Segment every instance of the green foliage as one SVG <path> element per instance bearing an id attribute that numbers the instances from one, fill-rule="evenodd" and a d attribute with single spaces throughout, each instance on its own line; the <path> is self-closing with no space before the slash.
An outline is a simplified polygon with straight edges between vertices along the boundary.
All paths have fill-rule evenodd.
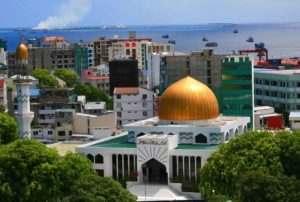
<path id="1" fill-rule="evenodd" d="M 7 114 L 1 113 L 0 114 L 0 145 L 5 144 L 7 144 L 17 139 L 18 138 L 17 129 L 17 123 L 14 118 L 13 118 Z"/>
<path id="2" fill-rule="evenodd" d="M 216 195 L 217 194 L 227 195 L 231 197 L 236 196 L 238 191 L 238 185 L 243 176 L 252 171 L 259 171 L 268 177 L 262 178 L 266 183 L 273 183 L 276 188 L 276 186 L 280 187 L 280 183 L 275 184 L 278 176 L 286 175 L 290 176 L 295 175 L 299 178 L 300 156 L 300 133 L 281 132 L 276 134 L 274 134 L 267 132 L 248 132 L 248 133 L 233 140 L 226 144 L 222 145 L 217 152 L 213 153 L 201 170 L 201 182 L 200 187 L 203 194 L 207 196 L 211 196 L 211 190 L 215 190 Z M 269 192 L 263 192 L 267 198 L 267 194 L 275 194 L 270 187 Z"/>
<path id="3" fill-rule="evenodd" d="M 6 109 L 6 107 L 4 105 L 0 104 L 0 113 L 5 113 Z"/>
<path id="4" fill-rule="evenodd" d="M 74 72 L 70 70 L 66 69 L 56 69 L 54 73 L 54 77 L 55 76 L 61 79 L 66 82 L 66 86 L 69 87 L 73 87 L 76 81 L 77 76 L 78 77 L 77 73 Z"/>
<path id="5" fill-rule="evenodd" d="M 108 96 L 108 95 L 99 89 L 92 86 L 81 83 L 79 83 L 75 85 L 75 93 L 78 95 L 85 95 L 87 100 L 87 101 L 94 102 L 102 101 L 106 102 L 106 108 L 108 109 L 112 109 L 112 101 Z"/>
<path id="6" fill-rule="evenodd" d="M 230 200 L 230 197 L 226 195 L 217 194 L 217 195 L 214 194 L 212 195 L 207 198 L 207 202 L 226 202 Z"/>
<path id="7" fill-rule="evenodd" d="M 65 198 L 64 202 L 96 202 L 100 201 L 111 202 L 132 202 L 136 201 L 136 197 L 130 193 L 130 192 L 123 188 L 121 184 L 111 178 L 89 175 L 91 176 L 84 176 L 75 181 L 71 188 L 71 195 Z"/>
<path id="8" fill-rule="evenodd" d="M 0 147 L 0 201 L 11 202 L 28 201 L 47 201 L 51 202 L 67 200 L 66 199 L 78 194 L 77 190 L 72 186 L 78 185 L 82 186 L 83 192 L 90 197 L 91 201 L 100 201 L 104 199 L 109 202 L 108 198 L 120 196 L 126 198 L 126 191 L 120 188 L 120 189 L 110 190 L 114 188 L 118 188 L 113 180 L 109 181 L 103 178 L 99 178 L 92 169 L 91 163 L 87 158 L 83 157 L 78 154 L 70 153 L 62 157 L 55 150 L 48 148 L 44 145 L 34 140 L 22 139 Z M 101 189 L 102 197 L 94 196 L 94 192 L 97 189 L 85 189 L 88 187 L 94 187 L 96 183 Z M 112 193 L 115 196 L 107 196 Z M 79 201 L 89 201 L 87 200 L 76 200 Z M 93 181 L 94 177 L 98 181 Z"/>
<path id="9" fill-rule="evenodd" d="M 276 176 L 272 176 L 266 173 L 262 170 L 257 171 L 249 171 L 243 174 L 239 182 L 239 200 L 242 201 L 270 202 L 276 201 L 289 202 L 293 202 L 300 201 L 300 182 L 295 177 L 281 176 L 283 175 Z"/>
<path id="10" fill-rule="evenodd" d="M 32 76 L 39 80 L 39 86 L 40 88 L 53 87 L 59 87 L 58 81 L 57 81 L 53 75 L 51 75 L 47 69 L 36 69 L 32 71 Z"/>

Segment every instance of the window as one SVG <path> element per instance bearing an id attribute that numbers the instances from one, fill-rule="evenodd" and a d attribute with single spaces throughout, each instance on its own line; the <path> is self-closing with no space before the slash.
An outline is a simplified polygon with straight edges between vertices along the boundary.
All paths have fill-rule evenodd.
<path id="1" fill-rule="evenodd" d="M 210 68 L 211 66 L 211 61 L 209 59 L 207 62 L 207 67 Z"/>
<path id="2" fill-rule="evenodd" d="M 65 131 L 58 131 L 58 136 L 65 136 Z"/>
<path id="3" fill-rule="evenodd" d="M 93 163 L 94 163 L 94 156 L 90 154 L 89 153 L 86 157 Z"/>
<path id="4" fill-rule="evenodd" d="M 38 131 L 33 131 L 33 135 L 38 135 Z"/>
<path id="5" fill-rule="evenodd" d="M 121 112 L 117 112 L 117 117 L 122 117 L 122 113 Z"/>
<path id="6" fill-rule="evenodd" d="M 195 142 L 198 143 L 207 143 L 207 137 L 204 135 L 200 133 L 200 134 L 197 135 L 195 139 Z"/>
<path id="7" fill-rule="evenodd" d="M 231 57 L 230 60 L 230 62 L 234 62 L 234 57 Z"/>
<path id="8" fill-rule="evenodd" d="M 69 131 L 69 136 L 72 136 L 72 131 Z"/>
<path id="9" fill-rule="evenodd" d="M 239 57 L 239 62 L 243 62 L 243 57 Z"/>
<path id="10" fill-rule="evenodd" d="M 117 99 L 121 99 L 121 95 L 117 95 Z"/>
<path id="11" fill-rule="evenodd" d="M 98 153 L 95 157 L 95 163 L 103 163 L 103 156 L 99 154 Z"/>
<path id="12" fill-rule="evenodd" d="M 148 116 L 147 111 L 143 111 L 143 116 L 147 116 L 147 114 Z"/>
<path id="13" fill-rule="evenodd" d="M 53 131 L 48 131 L 48 135 L 52 135 L 53 133 Z"/>
<path id="14" fill-rule="evenodd" d="M 145 101 L 143 104 L 144 109 L 146 106 L 147 108 L 147 103 Z"/>
<path id="15" fill-rule="evenodd" d="M 142 97 L 143 99 L 147 99 L 147 94 L 143 94 Z"/>
<path id="16" fill-rule="evenodd" d="M 209 69 L 207 69 L 207 76 L 211 76 L 211 70 Z"/>

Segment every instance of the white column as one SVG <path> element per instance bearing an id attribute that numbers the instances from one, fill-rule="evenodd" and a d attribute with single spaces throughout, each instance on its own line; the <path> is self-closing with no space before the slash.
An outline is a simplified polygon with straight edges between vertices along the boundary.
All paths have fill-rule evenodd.
<path id="1" fill-rule="evenodd" d="M 128 176 L 130 175 L 130 156 L 129 154 L 127 159 L 128 161 L 127 162 Z"/>

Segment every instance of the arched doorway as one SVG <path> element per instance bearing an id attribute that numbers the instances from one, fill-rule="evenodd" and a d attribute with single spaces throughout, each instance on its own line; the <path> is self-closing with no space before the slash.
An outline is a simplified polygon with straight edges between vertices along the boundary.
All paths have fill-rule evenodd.
<path id="1" fill-rule="evenodd" d="M 166 170 L 166 166 L 161 163 L 155 159 L 153 158 L 151 159 L 142 165 L 142 172 L 143 182 L 147 183 L 160 184 L 167 184 L 168 182 L 168 175 Z"/>

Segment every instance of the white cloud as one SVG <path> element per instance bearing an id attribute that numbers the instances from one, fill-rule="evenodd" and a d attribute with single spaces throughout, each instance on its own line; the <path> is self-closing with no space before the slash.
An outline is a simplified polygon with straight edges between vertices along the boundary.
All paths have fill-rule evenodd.
<path id="1" fill-rule="evenodd" d="M 79 21 L 86 16 L 89 12 L 91 8 L 91 0 L 69 0 L 69 1 L 63 4 L 61 4 L 58 10 L 56 15 L 52 16 L 50 16 L 45 20 L 40 22 L 34 29 L 46 29 L 59 28 L 63 28 Z"/>

